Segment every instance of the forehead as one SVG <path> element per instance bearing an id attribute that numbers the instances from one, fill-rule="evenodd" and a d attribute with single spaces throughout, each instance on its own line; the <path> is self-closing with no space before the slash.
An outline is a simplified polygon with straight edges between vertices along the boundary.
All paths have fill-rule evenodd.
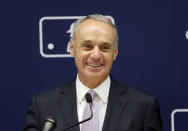
<path id="1" fill-rule="evenodd" d="M 93 37 L 106 38 L 114 40 L 115 38 L 115 31 L 113 27 L 107 23 L 106 23 L 102 21 L 92 19 L 88 19 L 84 21 L 80 24 L 75 33 L 75 36 L 80 38 L 81 37 Z"/>
<path id="2" fill-rule="evenodd" d="M 85 20 L 84 21 L 79 24 L 81 25 L 79 25 L 77 30 L 81 29 L 88 28 L 88 26 L 94 26 L 98 27 L 102 29 L 102 28 L 106 28 L 113 31 L 113 27 L 110 27 L 112 26 L 107 23 L 99 20 L 91 19 L 87 19 Z"/>

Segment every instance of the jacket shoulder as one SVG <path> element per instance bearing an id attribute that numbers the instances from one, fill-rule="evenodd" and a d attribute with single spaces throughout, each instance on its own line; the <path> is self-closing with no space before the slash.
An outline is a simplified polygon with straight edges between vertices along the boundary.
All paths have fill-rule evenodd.
<path id="1" fill-rule="evenodd" d="M 119 87 L 125 90 L 125 93 L 124 94 L 128 99 L 133 100 L 139 102 L 144 102 L 144 103 L 148 101 L 149 102 L 153 102 L 156 98 L 156 97 L 147 92 L 144 91 L 140 89 L 136 88 L 130 86 L 117 81 L 118 80 L 114 80 L 113 78 L 113 82 Z"/>
<path id="2" fill-rule="evenodd" d="M 75 84 L 74 80 L 73 80 L 69 82 L 64 84 L 65 85 L 59 86 L 58 87 L 43 91 L 33 96 L 33 98 L 37 99 L 37 101 L 44 102 L 47 100 L 48 100 L 48 102 L 52 101 L 58 98 L 58 96 L 64 93 L 66 93 L 66 92 L 71 90 L 74 89 L 74 82 Z"/>

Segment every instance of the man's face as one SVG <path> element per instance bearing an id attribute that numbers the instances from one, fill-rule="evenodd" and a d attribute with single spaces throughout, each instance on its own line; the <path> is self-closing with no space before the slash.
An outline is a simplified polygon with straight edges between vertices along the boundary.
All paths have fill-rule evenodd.
<path id="1" fill-rule="evenodd" d="M 98 80 L 102 82 L 105 80 L 109 73 L 111 69 L 114 60 L 115 60 L 118 53 L 118 49 L 116 45 L 115 44 L 115 32 L 113 28 L 111 26 L 106 23 L 99 21 L 90 19 L 83 22 L 82 22 L 75 33 L 74 40 L 74 44 L 72 39 L 71 38 L 70 47 L 70 51 L 72 56 L 74 56 L 76 67 L 77 65 L 78 75 L 80 80 L 83 81 L 94 80 L 92 81 Z"/>

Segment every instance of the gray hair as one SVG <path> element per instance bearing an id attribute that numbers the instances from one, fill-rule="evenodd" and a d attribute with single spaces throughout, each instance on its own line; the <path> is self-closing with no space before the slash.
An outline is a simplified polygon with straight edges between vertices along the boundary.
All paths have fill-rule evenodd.
<path id="1" fill-rule="evenodd" d="M 74 42 L 74 37 L 77 30 L 80 24 L 86 20 L 91 19 L 101 21 L 106 23 L 112 27 L 115 31 L 116 36 L 115 43 L 116 44 L 118 44 L 118 31 L 116 26 L 114 25 L 116 24 L 111 23 L 113 22 L 109 20 L 106 16 L 98 14 L 92 14 L 94 15 L 89 15 L 85 17 L 79 19 L 74 22 L 73 32 L 72 37 Z"/>

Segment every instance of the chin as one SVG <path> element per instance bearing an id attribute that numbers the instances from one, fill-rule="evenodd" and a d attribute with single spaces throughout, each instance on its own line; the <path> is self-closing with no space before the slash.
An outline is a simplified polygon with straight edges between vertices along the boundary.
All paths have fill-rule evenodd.
<path id="1" fill-rule="evenodd" d="M 100 73 L 90 72 L 92 73 L 88 73 L 88 75 L 86 77 L 90 79 L 94 79 L 92 80 L 96 79 L 100 79 L 98 80 L 105 78 L 105 76 L 108 76 Z"/>

